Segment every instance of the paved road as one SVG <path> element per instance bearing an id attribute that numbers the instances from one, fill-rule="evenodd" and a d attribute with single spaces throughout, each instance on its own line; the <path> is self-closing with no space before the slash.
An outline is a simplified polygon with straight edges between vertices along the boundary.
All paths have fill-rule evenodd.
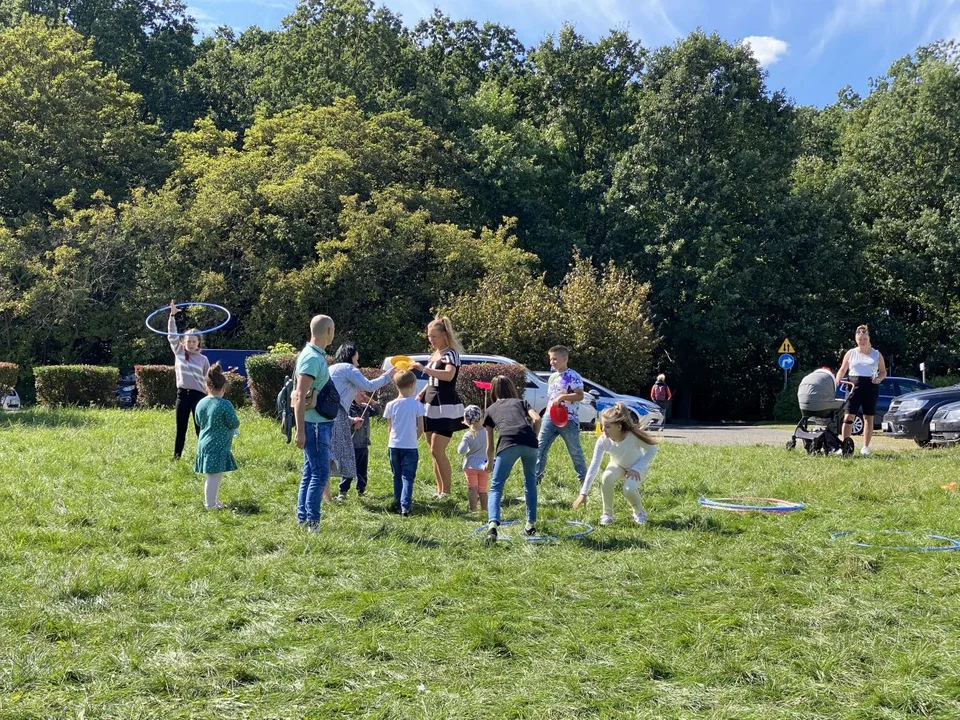
<path id="1" fill-rule="evenodd" d="M 773 445 L 782 448 L 792 435 L 793 426 L 738 425 L 667 425 L 662 434 L 665 441 L 689 444 L 722 445 Z M 877 432 L 871 442 L 872 448 L 887 450 L 912 450 L 918 448 L 913 442 L 884 437 Z M 862 445 L 862 437 L 855 436 L 854 441 L 858 450 Z"/>

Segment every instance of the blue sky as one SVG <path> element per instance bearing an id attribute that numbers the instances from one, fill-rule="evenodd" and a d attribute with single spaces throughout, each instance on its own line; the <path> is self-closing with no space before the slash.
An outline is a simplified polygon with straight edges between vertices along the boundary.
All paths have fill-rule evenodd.
<path id="1" fill-rule="evenodd" d="M 489 20 L 515 28 L 524 44 L 531 45 L 557 30 L 565 20 L 586 36 L 597 39 L 611 28 L 623 28 L 649 48 L 667 44 L 699 27 L 706 31 L 716 31 L 730 41 L 747 41 L 769 73 L 768 86 L 772 89 L 783 88 L 796 103 L 823 106 L 834 102 L 838 90 L 848 85 L 865 95 L 870 77 L 882 74 L 894 60 L 914 50 L 919 45 L 938 39 L 960 40 L 960 0 L 386 0 L 382 3 L 401 16 L 408 26 L 439 8 L 455 19 Z M 241 30 L 254 24 L 266 29 L 280 28 L 281 19 L 294 9 L 296 0 L 188 0 L 190 10 L 204 33 L 222 24 Z"/>

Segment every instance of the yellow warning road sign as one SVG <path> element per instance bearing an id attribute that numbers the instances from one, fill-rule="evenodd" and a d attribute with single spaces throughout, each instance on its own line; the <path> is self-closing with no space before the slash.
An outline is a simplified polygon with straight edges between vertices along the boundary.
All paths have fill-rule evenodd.
<path id="1" fill-rule="evenodd" d="M 779 349 L 779 353 L 787 353 L 791 354 L 795 353 L 794 347 L 788 338 L 785 338 Z"/>

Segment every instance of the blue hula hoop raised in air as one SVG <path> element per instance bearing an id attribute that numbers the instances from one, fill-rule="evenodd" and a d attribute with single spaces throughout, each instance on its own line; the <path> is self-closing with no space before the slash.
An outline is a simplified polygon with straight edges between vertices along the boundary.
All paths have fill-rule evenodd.
<path id="1" fill-rule="evenodd" d="M 593 526 L 587 523 L 573 520 L 566 520 L 568 525 L 585 529 L 566 535 L 546 535 L 525 537 L 524 540 L 529 543 L 545 543 L 560 540 L 572 540 L 581 538 L 593 532 L 594 530 Z M 478 534 L 487 530 L 490 524 L 484 524 L 475 529 L 473 533 Z M 518 524 L 518 520 L 505 521 L 500 523 L 500 527 Z M 512 542 L 512 538 L 502 536 L 498 535 L 498 541 L 508 542 Z"/>
<path id="2" fill-rule="evenodd" d="M 187 302 L 174 305 L 178 308 L 200 306 L 213 308 L 221 311 L 226 315 L 226 319 L 220 324 L 212 328 L 186 333 L 170 333 L 165 330 L 161 330 L 154 328 L 151 324 L 152 319 L 165 311 L 169 311 L 169 306 L 164 307 L 157 310 L 148 315 L 145 321 L 146 328 L 153 332 L 162 335 L 182 337 L 203 335 L 214 332 L 223 328 L 230 322 L 232 317 L 230 312 L 222 306 L 210 303 L 198 302 Z"/>
<path id="3" fill-rule="evenodd" d="M 806 509 L 803 503 L 793 502 L 772 498 L 745 497 L 719 498 L 713 499 L 700 496 L 698 503 L 705 508 L 745 513 L 753 511 L 771 514 L 783 514 Z M 748 504 L 748 501 L 763 501 L 771 504 L 765 505 Z"/>
<path id="4" fill-rule="evenodd" d="M 960 540 L 934 534 L 926 534 L 921 536 L 928 539 L 944 541 L 951 544 L 940 546 L 907 546 L 885 545 L 875 545 L 856 541 L 856 547 L 900 551 L 929 552 L 951 551 L 960 550 Z M 918 533 L 907 531 L 880 530 L 875 532 L 879 534 L 900 535 L 917 535 Z M 851 535 L 857 531 L 849 530 L 843 531 L 831 532 L 831 540 Z"/>

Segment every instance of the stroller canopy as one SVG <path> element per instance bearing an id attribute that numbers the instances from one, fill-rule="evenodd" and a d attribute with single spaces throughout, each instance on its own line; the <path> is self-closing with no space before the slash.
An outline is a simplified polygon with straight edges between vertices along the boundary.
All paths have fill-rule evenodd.
<path id="1" fill-rule="evenodd" d="M 798 399 L 801 411 L 806 414 L 812 414 L 828 412 L 838 410 L 844 405 L 845 401 L 836 397 L 836 387 L 833 374 L 829 370 L 819 369 L 803 378 L 798 391 Z"/>

